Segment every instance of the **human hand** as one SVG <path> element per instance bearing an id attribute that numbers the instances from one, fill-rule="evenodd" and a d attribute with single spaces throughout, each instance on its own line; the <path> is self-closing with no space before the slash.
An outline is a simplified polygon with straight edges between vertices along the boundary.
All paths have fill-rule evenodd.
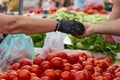
<path id="1" fill-rule="evenodd" d="M 74 37 L 78 38 L 82 38 L 90 36 L 94 34 L 95 33 L 95 29 L 94 25 L 88 24 L 84 24 L 85 29 L 85 33 L 82 35 L 78 35 Z"/>
<path id="2" fill-rule="evenodd" d="M 84 34 L 85 30 L 83 23 L 77 21 L 71 20 L 60 20 L 62 21 L 58 21 L 60 22 L 59 27 L 57 30 L 62 32 L 65 33 L 73 35 L 73 36 L 82 35 Z"/>

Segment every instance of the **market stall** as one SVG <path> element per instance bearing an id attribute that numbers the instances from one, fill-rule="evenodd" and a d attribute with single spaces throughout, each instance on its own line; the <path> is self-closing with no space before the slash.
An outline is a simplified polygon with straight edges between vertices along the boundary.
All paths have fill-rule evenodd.
<path id="1" fill-rule="evenodd" d="M 1 61 L 0 65 L 1 71 L 0 76 L 0 80 L 120 80 L 120 50 L 120 45 L 118 44 L 113 45 L 108 43 L 104 40 L 102 35 L 98 34 L 93 35 L 89 37 L 87 37 L 83 39 L 78 39 L 70 35 L 57 32 L 50 32 L 52 33 L 36 34 L 35 34 L 27 36 L 24 34 L 8 35 L 5 39 L 1 44 L 0 49 L 1 53 L 0 57 Z M 49 14 L 44 14 L 44 12 L 41 8 L 37 9 L 31 9 L 23 11 L 23 0 L 20 0 L 19 11 L 19 15 L 32 17 L 33 18 L 47 18 L 56 19 L 69 20 L 73 20 L 85 23 L 93 24 L 102 23 L 108 20 L 109 12 L 103 9 L 99 11 L 95 9 L 83 9 L 85 10 L 66 8 L 52 8 L 49 10 Z M 4 54 L 8 54 L 6 55 L 4 57 Z"/>

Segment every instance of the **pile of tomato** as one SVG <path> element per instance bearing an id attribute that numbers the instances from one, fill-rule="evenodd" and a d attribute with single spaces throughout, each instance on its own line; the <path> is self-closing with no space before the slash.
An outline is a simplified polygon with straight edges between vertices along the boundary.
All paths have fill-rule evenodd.
<path id="1" fill-rule="evenodd" d="M 44 58 L 40 56 L 40 55 L 36 57 L 36 58 L 32 60 L 26 59 L 21 60 L 21 62 L 19 63 L 14 63 L 9 70 L 3 71 L 5 72 L 0 73 L 0 80 L 120 80 L 120 66 L 113 64 L 112 66 L 112 60 L 109 56 L 102 58 L 90 56 L 83 52 L 81 52 L 77 54 L 71 54 L 69 55 L 64 52 L 57 52 L 55 53 L 50 53 L 45 57 Z"/>

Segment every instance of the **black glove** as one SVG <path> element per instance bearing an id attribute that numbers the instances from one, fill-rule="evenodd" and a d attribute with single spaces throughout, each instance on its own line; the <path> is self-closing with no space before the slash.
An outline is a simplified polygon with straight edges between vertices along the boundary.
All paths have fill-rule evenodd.
<path id="1" fill-rule="evenodd" d="M 84 25 L 80 22 L 79 22 L 72 20 L 57 20 L 59 21 L 58 28 L 59 29 L 55 28 L 59 31 L 65 33 L 70 34 L 74 36 L 79 35 L 83 35 L 85 31 Z"/>

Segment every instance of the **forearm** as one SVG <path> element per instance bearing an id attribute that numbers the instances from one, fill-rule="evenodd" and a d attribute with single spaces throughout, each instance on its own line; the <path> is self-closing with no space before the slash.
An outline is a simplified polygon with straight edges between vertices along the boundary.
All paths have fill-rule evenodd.
<path id="1" fill-rule="evenodd" d="M 5 27 L 8 27 L 8 29 L 4 29 L 4 33 L 6 34 L 11 33 L 11 34 L 22 33 L 29 34 L 38 33 L 42 33 L 54 31 L 57 23 L 57 21 L 52 19 L 37 19 L 28 17 L 20 16 L 14 16 L 14 20 L 15 18 L 14 22 L 12 22 Z M 10 27 L 12 28 L 9 28 Z"/>
<path id="2" fill-rule="evenodd" d="M 108 21 L 110 21 L 115 20 L 120 18 L 120 8 L 118 7 L 114 7 L 113 5 L 113 8 L 109 16 Z M 116 43 L 113 38 L 112 35 L 103 35 L 104 40 L 112 44 L 116 44 Z"/>
<path id="3" fill-rule="evenodd" d="M 95 32 L 93 33 L 98 34 L 105 34 L 112 35 L 116 35 L 120 36 L 120 24 L 119 26 L 120 22 L 120 19 L 117 19 L 117 20 L 106 22 L 101 24 L 97 24 L 93 25 L 94 30 Z"/>
<path id="4" fill-rule="evenodd" d="M 108 21 L 115 20 L 120 18 L 120 8 L 118 7 L 119 8 L 113 7 L 112 12 L 110 13 Z"/>

